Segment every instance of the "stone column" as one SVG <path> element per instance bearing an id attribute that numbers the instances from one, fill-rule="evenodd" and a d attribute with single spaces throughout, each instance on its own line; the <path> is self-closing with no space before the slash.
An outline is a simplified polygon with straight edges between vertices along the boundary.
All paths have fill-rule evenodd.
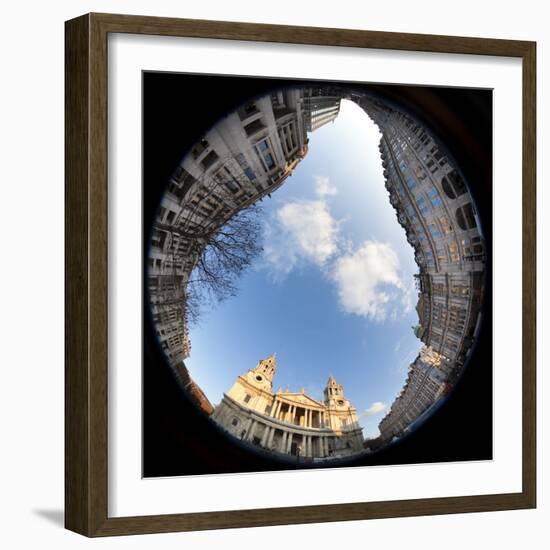
<path id="1" fill-rule="evenodd" d="M 265 447 L 270 429 L 270 427 L 266 425 L 264 428 L 264 432 L 263 432 L 261 441 L 260 445 L 264 447 Z"/>
<path id="2" fill-rule="evenodd" d="M 285 453 L 286 451 L 286 444 L 287 440 L 288 432 L 284 431 L 283 434 L 281 444 L 281 449 L 280 447 L 281 452 Z"/>
<path id="3" fill-rule="evenodd" d="M 246 439 L 252 422 L 252 418 L 249 418 L 246 422 L 244 429 L 245 432 L 243 437 L 242 438 L 242 439 Z"/>
<path id="4" fill-rule="evenodd" d="M 291 449 L 293 437 L 293 433 L 289 432 L 288 434 L 287 441 L 287 447 L 286 452 L 289 453 Z"/>
<path id="5" fill-rule="evenodd" d="M 285 127 L 281 129 L 281 141 L 283 148 L 283 150 L 285 157 L 289 156 L 289 152 L 287 144 L 287 128 Z"/>
<path id="6" fill-rule="evenodd" d="M 275 433 L 275 427 L 272 427 L 270 431 L 270 432 L 267 443 L 267 446 L 270 450 L 272 445 Z"/>
<path id="7" fill-rule="evenodd" d="M 328 437 L 325 437 L 324 440 L 324 444 L 325 448 L 324 453 L 325 451 L 325 456 L 329 456 L 329 450 L 328 441 Z"/>
<path id="8" fill-rule="evenodd" d="M 307 456 L 307 439 L 308 439 L 307 435 L 303 434 L 302 437 L 302 447 L 301 452 L 302 456 Z"/>
<path id="9" fill-rule="evenodd" d="M 248 430 L 246 437 L 247 440 L 251 440 L 253 436 L 254 430 L 257 423 L 257 421 L 256 420 L 252 420 L 251 424 Z"/>
<path id="10" fill-rule="evenodd" d="M 319 455 L 319 457 L 324 457 L 324 451 L 323 438 L 322 436 L 318 438 L 317 439 L 317 443 Z"/>

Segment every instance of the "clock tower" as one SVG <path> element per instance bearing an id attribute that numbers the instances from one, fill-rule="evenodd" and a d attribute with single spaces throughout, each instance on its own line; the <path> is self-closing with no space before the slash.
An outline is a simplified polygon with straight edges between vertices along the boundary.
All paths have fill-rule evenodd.
<path id="1" fill-rule="evenodd" d="M 324 390 L 324 404 L 330 408 L 347 408 L 351 407 L 349 401 L 345 398 L 342 385 L 337 383 L 333 376 L 330 376 L 327 382 L 327 384 Z"/>
<path id="2" fill-rule="evenodd" d="M 256 366 L 245 374 L 245 379 L 252 385 L 268 392 L 272 392 L 273 380 L 276 370 L 276 359 L 275 352 L 266 358 L 259 360 Z"/>

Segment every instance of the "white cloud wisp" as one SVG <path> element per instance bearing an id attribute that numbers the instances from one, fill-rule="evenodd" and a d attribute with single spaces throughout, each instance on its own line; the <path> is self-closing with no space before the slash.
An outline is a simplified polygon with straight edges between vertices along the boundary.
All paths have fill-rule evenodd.
<path id="1" fill-rule="evenodd" d="M 338 224 L 329 211 L 326 197 L 336 194 L 336 190 L 330 183 L 328 178 L 317 176 L 315 180 L 315 188 L 318 199 L 314 200 L 297 200 L 287 203 L 277 210 L 273 226 L 267 228 L 265 238 L 264 259 L 276 275 L 276 279 L 287 274 L 295 268 L 301 260 L 312 263 L 320 267 L 324 266 L 329 259 L 337 253 Z"/>
<path id="2" fill-rule="evenodd" d="M 376 241 L 365 241 L 359 249 L 352 253 L 341 256 L 336 261 L 331 276 L 337 286 L 340 305 L 345 312 L 350 313 L 380 321 L 386 318 L 390 301 L 400 296 L 403 291 L 403 285 L 399 276 L 399 261 L 397 255 L 389 244 Z"/>
<path id="3" fill-rule="evenodd" d="M 386 411 L 387 407 L 385 403 L 377 401 L 372 403 L 369 408 L 368 408 L 364 411 L 362 416 L 371 417 L 371 416 L 375 416 L 382 413 L 382 412 Z"/>

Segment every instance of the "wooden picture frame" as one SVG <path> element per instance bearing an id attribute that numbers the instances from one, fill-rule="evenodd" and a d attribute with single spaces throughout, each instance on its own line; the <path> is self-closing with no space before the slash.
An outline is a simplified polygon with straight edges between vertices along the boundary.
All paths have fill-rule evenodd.
<path id="1" fill-rule="evenodd" d="M 536 506 L 536 212 L 536 47 L 535 42 L 240 23 L 104 14 L 88 14 L 66 22 L 65 175 L 66 200 L 65 211 L 66 260 L 65 407 L 65 527 L 87 536 L 101 536 L 353 520 L 532 508 Z M 108 517 L 108 417 L 107 396 L 108 352 L 107 345 L 108 305 L 107 78 L 107 38 L 109 33 L 121 33 L 299 44 L 512 57 L 522 59 L 523 118 L 522 155 L 523 344 L 522 385 L 522 491 L 517 493 L 370 502 L 130 517 Z"/>

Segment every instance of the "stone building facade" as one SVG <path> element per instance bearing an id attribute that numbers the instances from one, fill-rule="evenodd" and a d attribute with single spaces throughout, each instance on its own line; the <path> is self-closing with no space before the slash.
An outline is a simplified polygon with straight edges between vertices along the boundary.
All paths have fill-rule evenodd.
<path id="1" fill-rule="evenodd" d="M 249 101 L 209 130 L 185 158 L 174 174 L 164 195 L 154 224 L 148 260 L 148 285 L 152 315 L 160 343 L 170 363 L 174 365 L 189 356 L 190 345 L 185 317 L 185 289 L 198 255 L 196 243 L 187 236 L 199 228 L 219 228 L 242 209 L 269 195 L 281 186 L 308 152 L 308 133 L 335 119 L 339 110 L 340 98 L 326 93 L 322 88 L 294 89 L 289 88 Z"/>
<path id="2" fill-rule="evenodd" d="M 419 321 L 414 330 L 417 337 L 427 345 L 411 365 L 405 385 L 379 426 L 382 439 L 390 439 L 401 434 L 437 401 L 447 385 L 456 379 L 468 358 L 481 323 L 485 270 L 485 245 L 481 226 L 472 197 L 461 175 L 448 156 L 424 128 L 406 115 L 370 98 L 358 98 L 357 102 L 378 126 L 382 134 L 379 146 L 386 185 L 391 203 L 413 249 L 419 270 L 417 277 L 418 302 L 416 307 Z"/>
<path id="3" fill-rule="evenodd" d="M 273 393 L 273 380 L 276 370 L 276 359 L 274 354 L 267 358 L 259 361 L 255 367 L 239 377 L 233 386 L 223 397 L 222 401 L 216 406 L 211 418 L 231 434 L 240 439 L 248 441 L 272 452 L 314 459 L 325 459 L 343 457 L 362 451 L 363 447 L 362 429 L 359 425 L 356 410 L 345 396 L 341 385 L 331 376 L 324 391 L 324 400 L 320 401 L 309 396 L 303 392 L 293 393 L 280 389 Z"/>
<path id="4" fill-rule="evenodd" d="M 395 436 L 399 437 L 424 413 L 443 395 L 447 386 L 447 380 L 448 376 L 444 369 L 445 364 L 436 352 L 424 347 L 415 360 L 410 366 L 406 382 L 400 393 L 393 402 L 389 411 L 379 424 L 380 437 L 384 440 L 390 440 Z"/>
<path id="5" fill-rule="evenodd" d="M 464 365 L 479 328 L 484 285 L 485 263 L 485 245 L 480 223 L 473 200 L 462 177 L 447 155 L 427 132 L 408 116 L 369 99 L 363 99 L 359 102 L 379 127 L 382 133 L 380 148 L 387 189 L 399 222 L 405 230 L 407 239 L 415 251 L 415 259 L 419 269 L 417 280 L 419 295 L 417 306 L 419 324 L 415 332 L 422 341 L 458 368 Z"/>

